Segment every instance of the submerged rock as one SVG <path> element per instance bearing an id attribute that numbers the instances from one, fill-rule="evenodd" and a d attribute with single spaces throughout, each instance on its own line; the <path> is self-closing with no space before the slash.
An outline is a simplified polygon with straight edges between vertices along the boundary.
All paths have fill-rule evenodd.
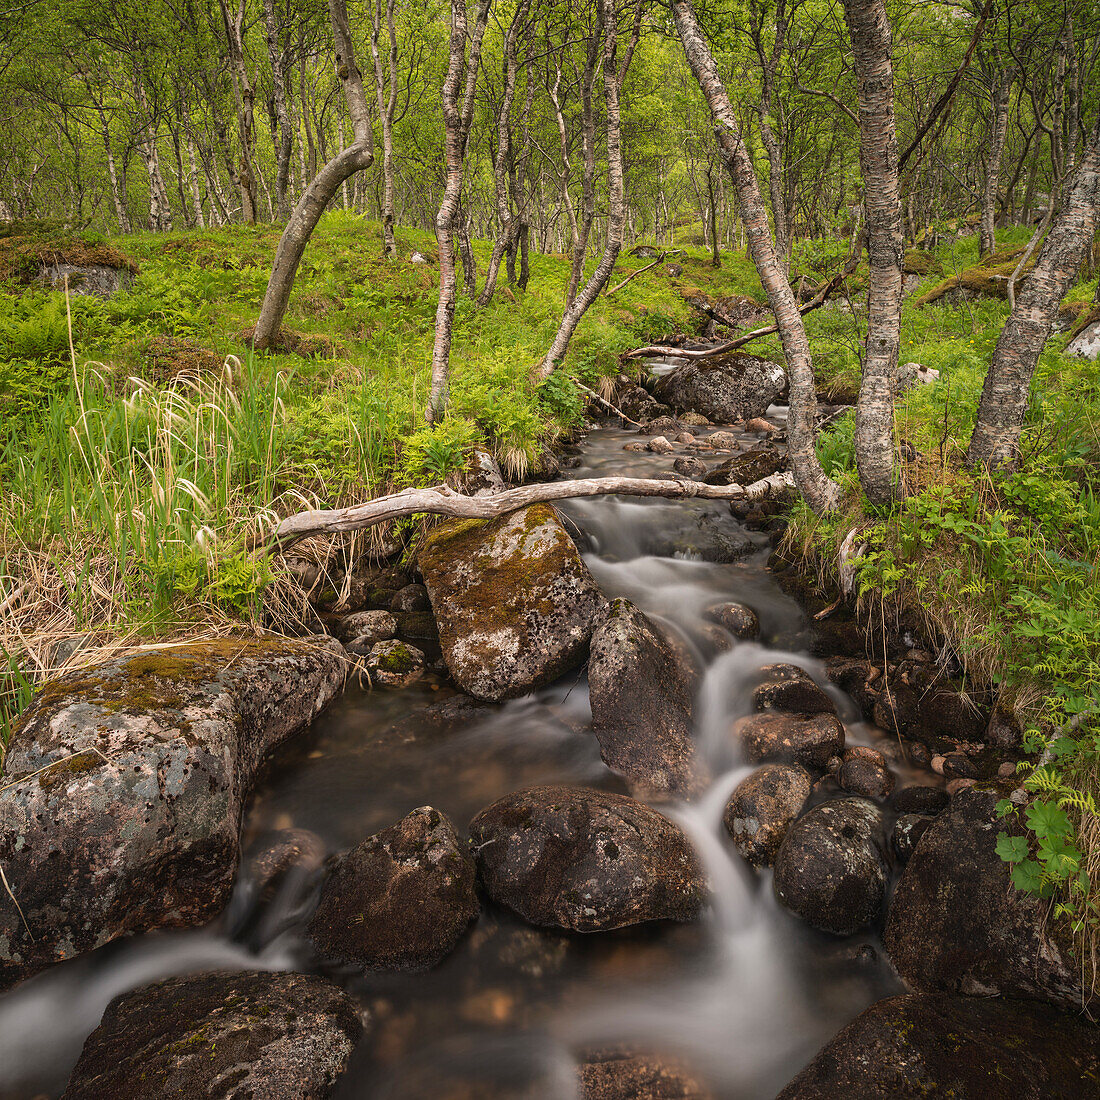
<path id="1" fill-rule="evenodd" d="M 906 994 L 878 1001 L 842 1030 L 779 1095 L 778 1100 L 965 1100 L 995 1100 L 1010 1096 L 1017 1100 L 1073 1100 L 1096 1095 L 1100 1071 L 1100 1031 L 1081 1019 L 1023 1002 L 982 998 Z"/>
<path id="2" fill-rule="evenodd" d="M 371 970 L 418 970 L 430 968 L 451 952 L 480 908 L 475 890 L 476 870 L 447 817 L 431 807 L 421 807 L 338 858 L 322 888 L 320 903 L 309 925 L 309 936 L 325 957 Z"/>
<path id="3" fill-rule="evenodd" d="M 269 902 L 288 878 L 296 873 L 303 877 L 317 870 L 324 863 L 325 851 L 321 837 L 309 830 L 292 828 L 279 831 L 271 837 L 264 847 L 250 856 L 247 862 L 247 879 L 258 897 Z"/>
<path id="4" fill-rule="evenodd" d="M 835 705 L 829 697 L 804 670 L 794 665 L 786 664 L 773 664 L 760 669 L 765 680 L 753 692 L 753 701 L 757 710 L 775 710 L 804 715 L 819 714 L 836 714 Z"/>
<path id="5" fill-rule="evenodd" d="M 742 353 L 735 353 L 718 359 L 690 361 L 677 368 L 660 380 L 655 389 L 656 396 L 680 412 L 698 412 L 714 422 L 727 424 L 762 416 L 787 388 L 787 377 L 781 365 Z"/>
<path id="6" fill-rule="evenodd" d="M 482 883 L 490 896 L 534 924 L 587 932 L 603 931 L 655 920 L 694 920 L 702 908 L 707 888 L 703 866 L 680 828 L 648 806 L 624 796 L 584 788 L 545 786 L 509 794 L 484 810 L 471 822 L 470 833 Z"/>
<path id="7" fill-rule="evenodd" d="M 997 818 L 997 792 L 971 788 L 960 791 L 926 831 L 897 883 L 884 930 L 884 944 L 896 969 L 909 986 L 918 991 L 1035 998 L 1073 1007 L 1080 1005 L 1082 997 L 1080 965 L 1073 960 L 1062 923 L 1049 919 L 1048 903 L 1013 888 L 1009 867 L 994 850 L 999 831 L 1022 835 L 1021 827 L 1010 818 Z"/>
<path id="8" fill-rule="evenodd" d="M 760 632 L 760 621 L 755 611 L 745 605 L 733 601 L 709 607 L 704 613 L 706 618 L 722 627 L 736 638 L 746 640 L 758 637 Z"/>
<path id="9" fill-rule="evenodd" d="M 626 1051 L 612 1051 L 589 1054 L 578 1067 L 580 1086 L 580 1100 L 712 1100 L 714 1094 L 677 1061 L 651 1054 Z"/>
<path id="10" fill-rule="evenodd" d="M 606 602 L 553 508 L 538 504 L 496 519 L 449 521 L 427 533 L 418 559 L 439 628 L 440 643 L 449 671 L 462 689 L 476 698 L 494 701 L 514 697 L 553 680 L 584 658 L 591 632 Z"/>
<path id="11" fill-rule="evenodd" d="M 948 805 L 950 798 L 942 788 L 918 785 L 902 788 L 894 792 L 890 800 L 891 806 L 901 814 L 921 814 L 934 815 L 939 813 Z"/>
<path id="12" fill-rule="evenodd" d="M 346 1067 L 363 1029 L 356 1003 L 336 985 L 322 978 L 305 974 L 244 971 L 239 973 L 211 973 L 174 978 L 124 994 L 111 1001 L 98 1028 L 88 1037 L 62 1100 L 149 1100 L 156 1097 L 178 1097 L 193 1100 L 254 1097 L 269 1100 L 323 1100 Z"/>
<path id="13" fill-rule="evenodd" d="M 831 759 L 843 751 L 845 734 L 843 725 L 834 715 L 822 714 L 807 717 L 785 714 L 764 713 L 747 716 L 736 721 L 732 728 L 732 736 L 749 762 L 773 760 L 794 762 L 813 769 L 824 769 Z"/>
<path id="14" fill-rule="evenodd" d="M 752 773 L 736 787 L 725 808 L 724 822 L 740 852 L 749 863 L 755 866 L 769 866 L 774 862 L 783 838 L 801 811 L 812 790 L 812 778 L 805 768 L 795 764 L 767 764 Z"/>
<path id="15" fill-rule="evenodd" d="M 676 513 L 662 515 L 660 523 L 640 532 L 641 550 L 644 554 L 668 557 L 679 555 L 692 555 L 704 561 L 726 563 L 739 560 L 757 548 L 750 536 L 729 518 L 714 511 L 681 507 Z"/>
<path id="16" fill-rule="evenodd" d="M 870 925 L 878 918 L 883 904 L 888 873 L 881 811 L 871 802 L 858 798 L 834 799 L 816 806 L 790 828 L 781 844 L 775 864 L 774 892 L 782 905 L 816 928 L 839 935 L 848 935 Z"/>
<path id="17" fill-rule="evenodd" d="M 305 726 L 333 697 L 343 680 L 345 659 L 339 642 L 326 636 L 303 640 L 227 638 L 118 658 L 92 669 L 71 673 L 45 685 L 17 724 L 7 753 L 5 787 L 0 793 L 0 861 L 19 903 L 0 890 L 0 987 L 122 936 L 157 928 L 202 924 L 227 903 L 238 863 L 241 814 L 258 768 L 271 751 Z"/>
<path id="18" fill-rule="evenodd" d="M 671 644 L 652 622 L 627 599 L 614 599 L 607 617 L 592 636 L 588 669 L 593 726 L 605 763 L 625 776 L 633 792 L 644 797 L 695 794 L 709 779 L 705 763 L 698 757 L 691 733 L 697 677 L 687 658 Z"/>

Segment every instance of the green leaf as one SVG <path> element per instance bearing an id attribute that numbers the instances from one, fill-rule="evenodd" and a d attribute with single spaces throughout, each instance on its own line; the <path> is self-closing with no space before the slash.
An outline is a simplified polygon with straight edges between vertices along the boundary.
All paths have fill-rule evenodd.
<path id="1" fill-rule="evenodd" d="M 1043 887 L 1042 877 L 1039 865 L 1035 860 L 1028 859 L 1013 866 L 1011 874 L 1013 884 L 1018 890 L 1035 894 L 1041 894 Z"/>
<path id="2" fill-rule="evenodd" d="M 1025 837 L 1019 836 L 1011 836 L 1004 832 L 999 832 L 997 840 L 996 851 L 1002 860 L 1009 863 L 1016 864 L 1026 859 L 1028 854 L 1028 843 Z"/>

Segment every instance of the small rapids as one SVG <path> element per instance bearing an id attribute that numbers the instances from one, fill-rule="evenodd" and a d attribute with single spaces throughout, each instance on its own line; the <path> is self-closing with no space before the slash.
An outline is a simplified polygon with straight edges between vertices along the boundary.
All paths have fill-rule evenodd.
<path id="1" fill-rule="evenodd" d="M 714 897 L 702 920 L 692 925 L 647 926 L 586 936 L 535 929 L 488 903 L 452 956 L 427 974 L 338 975 L 369 1016 L 367 1034 L 335 1094 L 339 1098 L 512 1097 L 563 1099 L 577 1095 L 577 1052 L 623 1045 L 679 1059 L 724 1099 L 769 1099 L 837 1031 L 871 1002 L 899 988 L 872 934 L 839 940 L 817 933 L 782 910 L 773 897 L 770 873 L 753 873 L 737 854 L 721 821 L 728 795 L 749 769 L 735 757 L 728 733 L 731 720 L 750 711 L 754 675 L 762 665 L 783 661 L 801 665 L 836 698 L 850 741 L 871 743 L 877 732 L 859 722 L 855 705 L 825 681 L 803 613 L 765 568 L 770 547 L 757 535 L 752 553 L 729 565 L 646 552 L 689 520 L 742 533 L 726 505 L 708 502 L 675 503 L 598 498 L 566 503 L 561 510 L 577 530 L 587 563 L 608 597 L 625 596 L 678 633 L 706 667 L 698 699 L 696 739 L 716 779 L 695 803 L 662 808 L 687 831 L 708 869 Z M 143 935 L 50 970 L 0 999 L 0 1100 L 59 1095 L 85 1039 L 114 995 L 168 975 L 206 969 L 319 969 L 302 934 L 318 892 L 319 872 L 288 877 L 274 898 L 260 898 L 247 866 L 276 830 L 305 828 L 318 836 L 328 854 L 351 846 L 423 804 L 448 813 L 460 832 L 477 812 L 500 796 L 528 785 L 565 782 L 622 792 L 622 782 L 602 764 L 593 733 L 583 669 L 526 698 L 473 712 L 464 727 L 443 729 L 419 716 L 447 693 L 421 685 L 393 695 L 350 690 L 278 758 L 257 790 L 246 819 L 242 872 L 229 908 L 206 929 Z M 670 458 L 621 449 L 636 436 L 603 427 L 589 432 L 575 476 L 654 475 L 671 467 Z M 760 640 L 721 651 L 702 612 L 712 604 L 735 600 L 754 608 L 761 622 Z"/>

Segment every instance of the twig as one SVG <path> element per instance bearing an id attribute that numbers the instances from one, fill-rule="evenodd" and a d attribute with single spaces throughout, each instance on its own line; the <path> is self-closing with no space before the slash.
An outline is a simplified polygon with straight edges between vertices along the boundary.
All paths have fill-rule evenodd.
<path id="1" fill-rule="evenodd" d="M 15 606 L 23 596 L 23 595 L 29 591 L 31 586 L 29 582 L 16 588 L 13 592 L 8 595 L 0 605 L 0 614 L 4 613 Z"/>
<path id="2" fill-rule="evenodd" d="M 794 487 L 791 473 L 774 474 L 749 485 L 716 486 L 692 481 L 618 477 L 579 479 L 522 486 L 484 497 L 467 496 L 442 485 L 424 488 L 411 488 L 357 505 L 339 509 L 306 511 L 286 518 L 278 526 L 266 548 L 270 552 L 286 548 L 302 539 L 316 535 L 350 532 L 411 515 L 423 513 L 466 518 L 494 518 L 537 503 L 608 494 L 686 499 L 695 498 L 728 501 L 760 498 Z"/>
<path id="3" fill-rule="evenodd" d="M 643 425 L 629 417 L 619 408 L 579 381 L 574 379 L 575 384 L 579 389 L 601 405 L 628 423 L 632 424 L 639 428 Z"/>
<path id="4" fill-rule="evenodd" d="M 668 251 L 662 251 L 656 259 L 648 265 L 632 273 L 625 279 L 614 287 L 605 292 L 605 297 L 613 294 L 624 287 L 631 281 L 638 276 L 660 264 L 669 255 L 679 254 L 682 250 L 678 249 Z"/>
<path id="5" fill-rule="evenodd" d="M 16 908 L 32 943 L 36 942 L 32 932 L 24 914 L 9 884 L 5 873 L 2 864 L 0 864 L 0 880 Z"/>

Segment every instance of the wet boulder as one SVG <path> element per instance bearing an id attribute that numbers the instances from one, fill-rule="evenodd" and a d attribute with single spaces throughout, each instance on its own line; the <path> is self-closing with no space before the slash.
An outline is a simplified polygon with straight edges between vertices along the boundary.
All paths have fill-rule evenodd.
<path id="1" fill-rule="evenodd" d="M 607 1051 L 588 1054 L 578 1067 L 581 1100 L 688 1100 L 712 1100 L 714 1094 L 678 1061 L 653 1054 L 628 1051 Z"/>
<path id="2" fill-rule="evenodd" d="M 891 846 L 895 855 L 901 862 L 905 862 L 912 856 L 917 844 L 932 823 L 933 818 L 924 815 L 913 813 L 907 813 L 899 816 L 894 825 L 891 835 Z"/>
<path id="3" fill-rule="evenodd" d="M 859 797 L 829 800 L 809 811 L 790 828 L 781 844 L 775 863 L 774 890 L 779 903 L 814 927 L 838 935 L 848 935 L 873 924 L 880 915 L 884 901 L 888 873 L 881 811 L 872 803 Z"/>
<path id="4" fill-rule="evenodd" d="M 395 639 L 376 643 L 366 656 L 365 663 L 372 684 L 393 689 L 404 688 L 419 680 L 423 675 L 426 661 L 424 653 L 416 647 L 404 642 Z"/>
<path id="5" fill-rule="evenodd" d="M 757 711 L 772 710 L 804 715 L 837 713 L 835 705 L 829 697 L 803 669 L 791 664 L 774 664 L 760 669 L 764 680 L 753 692 L 753 701 Z"/>
<path id="6" fill-rule="evenodd" d="M 841 1097 L 863 1100 L 989 1100 L 1010 1096 L 1017 1100 L 1070 1100 L 1095 1095 L 1100 1072 L 1100 1031 L 1082 1019 L 1020 1001 L 985 998 L 903 994 L 873 1004 L 829 1042 L 779 1095 L 778 1100 L 836 1100 Z"/>
<path id="7" fill-rule="evenodd" d="M 546 505 L 535 505 L 495 519 L 450 521 L 428 532 L 419 554 L 419 564 L 438 625 L 440 645 L 449 671 L 462 690 L 477 698 L 492 701 L 515 697 L 550 682 L 582 660 L 605 600 L 554 510 Z"/>
<path id="8" fill-rule="evenodd" d="M 756 545 L 748 534 L 727 516 L 713 508 L 681 508 L 675 509 L 663 509 L 659 521 L 640 533 L 642 553 L 657 556 L 692 555 L 702 560 L 717 563 L 727 563 L 739 560 L 756 549 Z"/>
<path id="9" fill-rule="evenodd" d="M 772 866 L 783 838 L 800 813 L 812 790 L 812 778 L 805 768 L 795 764 L 766 764 L 740 782 L 729 799 L 724 814 L 724 823 L 743 857 L 753 866 Z"/>
<path id="10" fill-rule="evenodd" d="M 668 406 L 659 403 L 642 385 L 630 385 L 616 397 L 617 407 L 628 417 L 637 423 L 642 423 L 656 418 L 668 412 Z"/>
<path id="11" fill-rule="evenodd" d="M 703 480 L 707 484 L 725 486 L 736 484 L 741 485 L 749 485 L 776 473 L 785 466 L 785 457 L 773 447 L 759 446 L 724 462 L 706 475 Z"/>
<path id="12" fill-rule="evenodd" d="M 336 859 L 322 887 L 320 902 L 309 926 L 309 937 L 324 957 L 368 970 L 423 970 L 435 965 L 453 949 L 479 910 L 474 863 L 445 815 L 431 807 L 419 808 Z"/>
<path id="13" fill-rule="evenodd" d="M 678 367 L 660 380 L 655 388 L 655 396 L 680 412 L 698 412 L 714 422 L 727 424 L 762 416 L 787 388 L 786 373 L 781 365 L 747 354 L 735 353 L 715 359 L 690 361 Z"/>
<path id="14" fill-rule="evenodd" d="M 918 785 L 897 789 L 890 798 L 890 805 L 901 814 L 915 814 L 934 815 L 939 813 L 949 804 L 949 796 L 942 788 Z"/>
<path id="15" fill-rule="evenodd" d="M 884 762 L 861 755 L 852 755 L 842 763 L 837 779 L 842 789 L 851 794 L 875 800 L 885 800 L 893 790 L 894 779 Z"/>
<path id="16" fill-rule="evenodd" d="M 260 765 L 277 746 L 305 727 L 341 687 L 345 669 L 344 651 L 336 640 L 322 636 L 302 640 L 229 638 L 136 654 L 66 675 L 45 685 L 15 726 L 6 759 L 4 788 L 0 793 L 0 862 L 18 898 L 18 908 L 7 891 L 0 891 L 0 989 L 51 964 L 101 946 L 121 936 L 154 929 L 204 923 L 222 909 L 229 898 L 237 866 L 242 810 Z"/>
<path id="17" fill-rule="evenodd" d="M 789 714 L 762 713 L 739 718 L 732 726 L 732 737 L 749 762 L 774 761 L 794 762 L 811 769 L 824 769 L 831 759 L 844 751 L 844 727 L 834 715 L 822 714 L 803 717 Z"/>
<path id="18" fill-rule="evenodd" d="M 707 466 L 701 459 L 688 455 L 677 457 L 673 464 L 673 471 L 688 477 L 697 478 L 707 473 Z"/>
<path id="19" fill-rule="evenodd" d="M 310 875 L 322 866 L 325 856 L 324 844 L 318 835 L 307 829 L 289 828 L 277 832 L 260 848 L 248 857 L 245 872 L 245 877 L 256 897 L 268 902 L 293 877 L 300 879 Z"/>
<path id="20" fill-rule="evenodd" d="M 746 640 L 758 637 L 760 632 L 760 621 L 755 611 L 743 604 L 732 602 L 712 606 L 704 612 L 706 618 L 720 626 L 738 639 Z"/>
<path id="21" fill-rule="evenodd" d="M 588 670 L 593 726 L 605 764 L 624 775 L 633 793 L 644 798 L 697 793 L 708 777 L 705 764 L 697 755 L 692 735 L 694 700 L 698 679 L 694 668 L 679 649 L 671 645 L 665 634 L 627 599 L 615 599 L 606 618 L 592 636 Z"/>
<path id="22" fill-rule="evenodd" d="M 703 866 L 680 828 L 651 808 L 626 796 L 582 788 L 546 785 L 506 795 L 476 816 L 469 827 L 482 884 L 493 900 L 510 908 L 532 924 L 586 932 L 604 931 L 655 920 L 690 921 L 699 915 L 708 889 Z"/>
<path id="23" fill-rule="evenodd" d="M 110 1003 L 98 1028 L 88 1037 L 62 1100 L 146 1100 L 153 1097 L 222 1098 L 262 1097 L 266 1100 L 320 1100 L 328 1095 L 345 1068 L 364 1028 L 355 1002 L 335 984 L 313 975 L 248 971 L 237 973 L 210 973 L 174 978 L 123 994 Z"/>
<path id="24" fill-rule="evenodd" d="M 884 944 L 898 973 L 914 991 L 1011 996 L 1045 1000 L 1071 1007 L 1080 1005 L 1082 995 L 1080 965 L 1073 960 L 1063 922 L 1050 920 L 1048 903 L 1014 888 L 1008 866 L 995 851 L 999 831 L 1022 836 L 1022 827 L 1011 818 L 999 819 L 996 814 L 997 792 L 970 788 L 959 791 L 925 833 L 898 881 L 885 925 Z"/>

